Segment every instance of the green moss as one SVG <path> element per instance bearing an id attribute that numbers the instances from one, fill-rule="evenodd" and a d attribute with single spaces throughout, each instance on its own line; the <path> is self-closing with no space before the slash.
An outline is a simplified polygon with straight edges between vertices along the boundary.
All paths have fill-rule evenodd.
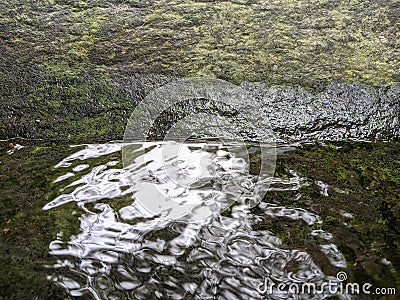
<path id="1" fill-rule="evenodd" d="M 118 85 L 127 76 L 156 74 L 173 75 L 169 78 L 203 76 L 223 79 L 237 83 L 244 81 L 260 81 L 270 85 L 301 85 L 313 91 L 319 90 L 325 85 L 335 81 L 350 82 L 356 81 L 378 86 L 385 86 L 399 80 L 400 73 L 398 17 L 400 13 L 398 7 L 392 2 L 375 3 L 362 1 L 265 1 L 257 0 L 232 2 L 228 1 L 158 0 L 141 2 L 133 1 L 121 3 L 117 1 L 33 1 L 21 3 L 13 0 L 0 5 L 1 24 L 0 43 L 3 58 L 0 62 L 0 79 L 3 83 L 1 93 L 3 108 L 6 112 L 0 133 L 7 137 L 18 136 L 51 139 L 71 138 L 75 132 L 79 134 L 79 142 L 121 138 L 123 123 L 132 111 L 137 101 L 145 96 L 141 87 Z M 100 129 L 95 124 L 115 124 L 115 130 Z M 87 129 L 91 135 L 70 128 L 70 124 Z M 13 112 L 23 108 L 23 117 Z"/>
<path id="2" fill-rule="evenodd" d="M 35 126 L 41 126 L 46 139 L 80 142 L 86 142 L 98 140 L 110 140 L 120 138 L 123 134 L 127 116 L 131 110 L 132 111 L 135 104 L 132 99 L 125 98 L 117 86 L 113 85 L 109 77 L 97 74 L 96 78 L 91 73 L 86 73 L 79 69 L 56 66 L 45 70 L 44 79 L 35 86 L 31 86 L 27 97 L 30 104 L 34 106 L 37 113 L 46 112 L 49 116 L 42 118 L 39 114 L 36 118 L 41 121 Z"/>
<path id="3" fill-rule="evenodd" d="M 338 225 L 339 223 L 338 219 L 332 216 L 328 215 L 328 217 L 327 215 L 323 221 L 325 225 Z"/>
<path id="4" fill-rule="evenodd" d="M 47 280 L 47 271 L 44 266 L 51 263 L 48 246 L 54 238 L 56 233 L 65 230 L 71 233 L 76 232 L 79 227 L 76 220 L 71 219 L 68 209 L 57 213 L 43 211 L 42 207 L 47 203 L 46 195 L 51 187 L 51 181 L 55 179 L 51 166 L 70 153 L 69 147 L 54 146 L 50 149 L 48 144 L 34 146 L 30 146 L 24 141 L 20 141 L 26 146 L 10 156 L 5 153 L 6 149 L 5 143 L 2 143 L 0 155 L 0 172 L 1 176 L 0 187 L 2 192 L 0 204 L 1 215 L 0 222 L 0 227 L 2 231 L 0 235 L 0 263 L 2 267 L 0 274 L 0 299 L 31 299 L 38 298 L 65 299 L 65 292 Z"/>
<path id="5" fill-rule="evenodd" d="M 347 176 L 346 172 L 343 168 L 339 167 L 336 171 L 335 174 L 336 172 L 337 179 L 338 181 L 342 181 L 346 180 Z"/>
<path id="6" fill-rule="evenodd" d="M 74 30 L 80 32 L 80 39 L 73 41 L 69 42 L 66 46 L 68 51 L 66 55 L 70 57 L 79 61 L 84 61 L 88 62 L 90 53 L 95 46 L 96 40 L 96 35 L 99 31 L 101 22 L 105 20 L 107 16 L 102 15 L 102 9 L 97 10 L 88 12 L 86 10 L 77 13 L 73 13 L 73 17 L 77 22 L 74 26 Z"/>
<path id="7" fill-rule="evenodd" d="M 228 1 L 204 2 L 189 0 L 157 0 L 140 4 L 132 2 L 122 4 L 112 0 L 109 5 L 97 1 L 89 3 L 84 1 L 55 1 L 42 2 L 34 1 L 34 6 L 10 1 L 0 7 L 0 11 L 9 34 L 3 33 L 3 40 L 9 42 L 13 54 L 20 61 L 45 65 L 67 65 L 74 68 L 96 69 L 102 65 L 107 73 L 136 72 L 152 72 L 182 76 L 193 76 L 204 74 L 236 82 L 257 80 L 272 84 L 299 84 L 305 86 L 319 86 L 333 81 L 352 82 L 356 81 L 379 86 L 391 84 L 399 80 L 400 62 L 398 56 L 400 27 L 397 21 L 400 14 L 399 8 L 391 1 L 380 2 L 319 0 L 311 1 L 263 1 L 257 0 L 233 3 Z"/>

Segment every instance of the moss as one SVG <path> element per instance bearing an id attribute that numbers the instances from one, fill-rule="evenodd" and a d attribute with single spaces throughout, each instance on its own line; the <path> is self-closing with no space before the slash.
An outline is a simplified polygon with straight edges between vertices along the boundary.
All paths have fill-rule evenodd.
<path id="1" fill-rule="evenodd" d="M 55 67 L 46 70 L 44 79 L 36 85 L 31 87 L 27 98 L 30 104 L 35 107 L 38 122 L 34 127 L 41 127 L 38 131 L 43 131 L 44 136 L 38 136 L 47 139 L 80 142 L 86 142 L 98 140 L 110 140 L 122 137 L 127 117 L 135 104 L 133 100 L 125 97 L 117 86 L 113 85 L 107 76 L 99 76 L 95 78 L 89 73 L 85 73 L 79 69 L 63 68 Z M 46 116 L 43 116 L 44 111 Z"/>
<path id="2" fill-rule="evenodd" d="M 325 225 L 338 225 L 340 223 L 338 219 L 332 216 L 329 215 L 325 217 L 323 221 Z"/>
<path id="3" fill-rule="evenodd" d="M 35 1 L 23 2 L 13 0 L 1 4 L 0 45 L 2 56 L 0 63 L 1 96 L 3 100 L 0 106 L 5 112 L 0 129 L 2 137 L 22 137 L 53 139 L 66 138 L 75 142 L 121 138 L 121 128 L 137 102 L 143 98 L 145 89 L 139 84 L 122 86 L 126 76 L 149 76 L 153 74 L 164 74 L 171 78 L 201 76 L 219 78 L 238 83 L 245 81 L 260 81 L 269 85 L 301 85 L 314 92 L 333 82 L 360 82 L 375 86 L 386 86 L 400 80 L 399 41 L 399 22 L 400 8 L 391 1 L 380 2 L 316 0 L 312 1 L 224 1 L 162 0 L 121 2 L 117 1 Z M 87 125 L 88 134 L 71 130 L 79 135 L 79 140 L 68 133 L 70 122 L 81 128 Z M 103 128 L 99 130 L 97 124 L 115 124 L 114 133 Z"/>
<path id="4" fill-rule="evenodd" d="M 346 170 L 341 167 L 338 167 L 335 173 L 336 173 L 337 179 L 340 183 L 341 180 L 342 182 L 346 180 L 348 176 Z"/>
<path id="5" fill-rule="evenodd" d="M 31 299 L 38 298 L 65 299 L 65 292 L 47 280 L 47 271 L 44 266 L 51 262 L 48 252 L 48 245 L 54 238 L 55 233 L 65 230 L 72 233 L 78 230 L 76 221 L 72 220 L 68 210 L 60 211 L 56 214 L 43 211 L 42 207 L 47 203 L 46 197 L 54 177 L 51 165 L 56 163 L 64 156 L 70 152 L 69 147 L 54 146 L 50 149 L 48 145 L 28 146 L 26 142 L 20 141 L 25 147 L 10 156 L 5 153 L 6 145 L 1 142 L 0 153 L 0 172 L 1 176 L 0 187 L 2 193 L 0 227 L 2 231 L 0 235 L 0 263 L 2 267 L 0 274 L 0 299 Z"/>
<path id="6" fill-rule="evenodd" d="M 90 52 L 94 49 L 96 41 L 96 35 L 99 31 L 101 22 L 105 20 L 107 16 L 102 15 L 102 9 L 97 10 L 88 12 L 85 10 L 77 13 L 73 13 L 73 20 L 79 21 L 73 25 L 73 30 L 80 33 L 80 38 L 74 41 L 72 41 L 66 44 L 67 51 L 66 56 L 68 56 L 72 59 L 79 61 L 84 61 L 89 62 L 89 56 Z"/>
<path id="7" fill-rule="evenodd" d="M 43 65 L 57 65 L 66 63 L 74 68 L 95 69 L 103 65 L 107 73 L 142 72 L 154 72 L 179 76 L 210 75 L 236 82 L 257 80 L 272 84 L 299 84 L 305 86 L 320 86 L 333 81 L 352 82 L 356 81 L 378 86 L 387 85 L 399 80 L 399 22 L 400 9 L 394 2 L 336 1 L 263 1 L 257 0 L 242 2 L 234 1 L 201 2 L 190 0 L 155 0 L 141 3 L 111 1 L 106 4 L 100 1 L 89 2 L 51 1 L 45 2 L 31 1 L 32 5 L 9 1 L 0 7 L 0 14 L 4 16 L 2 40 L 7 41 L 18 60 Z"/>

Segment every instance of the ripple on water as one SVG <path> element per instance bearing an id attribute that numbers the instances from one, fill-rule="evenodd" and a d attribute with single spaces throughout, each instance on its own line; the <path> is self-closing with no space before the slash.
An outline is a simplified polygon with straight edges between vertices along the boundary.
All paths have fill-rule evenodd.
<path id="1" fill-rule="evenodd" d="M 299 294 L 292 290 L 280 291 L 274 288 L 269 296 L 265 285 L 283 283 L 287 286 L 296 284 L 311 283 L 321 290 L 328 281 L 339 282 L 336 277 L 325 275 L 306 250 L 287 248 L 274 232 L 274 228 L 257 230 L 257 225 L 272 219 L 295 222 L 310 229 L 310 238 L 318 241 L 321 252 L 334 267 L 346 268 L 346 260 L 331 240 L 332 235 L 319 229 L 312 230 L 314 225 L 321 222 L 319 215 L 304 209 L 262 202 L 258 205 L 259 213 L 252 213 L 246 199 L 254 192 L 255 180 L 248 172 L 249 167 L 244 159 L 232 148 L 187 144 L 179 155 L 170 155 L 163 165 L 159 159 L 162 146 L 153 143 L 138 145 L 131 165 L 122 168 L 119 161 L 109 160 L 108 155 L 121 151 L 122 143 L 111 143 L 101 145 L 88 145 L 62 161 L 55 167 L 65 169 L 65 173 L 54 181 L 64 192 L 46 205 L 43 209 L 59 209 L 68 202 L 75 202 L 83 211 L 79 217 L 80 229 L 78 234 L 67 237 L 60 235 L 50 245 L 50 252 L 57 260 L 50 268 L 55 270 L 49 278 L 66 289 L 72 297 L 90 294 L 96 299 L 218 299 L 300 299 L 323 299 L 329 296 L 329 291 L 315 295 Z M 267 177 L 260 188 L 274 191 L 297 190 L 310 182 L 292 170 L 288 178 Z M 157 201 L 157 208 L 147 204 L 158 197 L 162 199 Z M 348 295 L 339 294 L 339 299 L 350 299 Z M 196 223 L 196 216 L 200 213 L 204 216 Z M 116 208 L 115 203 L 126 203 Z"/>

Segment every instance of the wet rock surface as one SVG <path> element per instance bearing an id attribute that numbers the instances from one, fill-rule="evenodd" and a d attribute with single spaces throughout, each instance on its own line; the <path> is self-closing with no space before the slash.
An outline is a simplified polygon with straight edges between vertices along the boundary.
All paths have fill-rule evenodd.
<path id="1" fill-rule="evenodd" d="M 71 202 L 46 212 L 43 207 L 60 195 L 58 177 L 72 183 L 71 171 L 82 174 L 109 162 L 117 162 L 116 168 L 122 168 L 119 154 L 112 153 L 101 159 L 91 159 L 84 165 L 73 165 L 69 174 L 53 167 L 78 150 L 65 145 L 71 143 L 105 142 L 122 138 L 128 119 L 137 106 L 149 93 L 178 79 L 192 77 L 217 78 L 236 84 L 250 96 L 238 106 L 215 107 L 204 99 L 207 109 L 189 101 L 177 111 L 162 115 L 159 121 L 166 129 L 187 112 L 219 113 L 247 125 L 259 120 L 264 125 L 257 128 L 247 126 L 240 137 L 249 140 L 266 130 L 273 130 L 278 142 L 294 144 L 280 145 L 275 176 L 278 186 L 266 196 L 261 204 L 250 211 L 236 208 L 223 214 L 221 219 L 244 222 L 246 232 L 274 234 L 283 253 L 300 250 L 309 255 L 325 274 L 333 275 L 346 264 L 334 258 L 340 253 L 347 264 L 346 272 L 352 282 L 370 282 L 376 287 L 399 287 L 399 177 L 400 47 L 400 7 L 398 1 L 334 1 L 329 0 L 295 1 L 265 1 L 251 0 L 217 1 L 163 0 L 95 1 L 38 0 L 26 1 L 13 0 L 0 2 L 0 140 L 22 138 L 0 143 L 1 232 L 0 239 L 0 299 L 66 299 L 76 287 L 76 283 L 65 279 L 78 264 L 71 268 L 63 255 L 57 260 L 49 254 L 49 245 L 58 240 L 66 245 L 70 239 L 80 235 L 80 220 L 85 224 L 85 210 Z M 176 279 L 182 277 L 182 271 L 173 273 L 153 256 L 148 260 L 136 260 L 128 256 L 121 258 L 130 267 L 150 265 L 151 276 L 146 269 L 135 271 L 145 285 L 141 291 L 143 299 L 172 288 L 158 284 L 164 282 L 177 286 Z M 184 250 L 193 255 L 178 257 L 192 281 L 215 288 L 203 295 L 218 293 L 218 278 L 201 273 L 208 258 L 211 268 L 215 260 L 212 251 L 202 256 L 191 247 Z M 149 241 L 171 241 L 182 229 L 178 227 L 148 233 L 143 237 Z M 219 223 L 202 237 L 217 238 L 217 246 L 227 253 L 229 246 L 220 247 L 220 241 L 228 240 Z M 321 217 L 321 223 L 305 223 L 293 213 L 306 210 Z M 221 281 L 227 299 L 236 293 L 237 281 Z M 132 203 L 132 198 L 104 202 L 116 211 Z M 181 285 L 179 291 L 189 297 L 194 295 L 194 285 Z M 135 286 L 122 280 L 118 286 L 121 295 Z M 242 279 L 241 268 L 221 269 Z M 61 288 L 49 280 L 49 274 L 67 284 Z M 254 245 L 266 241 L 255 234 L 248 240 Z M 319 247 L 324 238 L 336 246 Z M 267 265 L 266 270 L 281 271 L 280 266 L 271 268 Z M 347 140 L 367 140 L 375 143 L 352 142 Z M 299 266 L 287 264 L 287 272 Z M 191 258 L 196 268 L 185 265 Z M 305 186 L 295 185 L 300 177 Z M 284 211 L 295 219 L 284 218 Z M 104 283 L 100 280 L 95 283 L 102 288 Z M 92 298 L 85 290 L 83 297 Z"/>
<path id="2" fill-rule="evenodd" d="M 328 86 L 325 90 L 317 94 L 313 94 L 302 89 L 290 88 L 283 89 L 275 88 L 265 88 L 256 84 L 244 84 L 243 87 L 249 89 L 251 94 L 257 99 L 257 103 L 250 104 L 248 109 L 259 118 L 270 120 L 271 129 L 284 141 L 294 141 L 311 139 L 322 140 L 388 140 L 400 137 L 399 117 L 400 107 L 400 89 L 398 85 L 377 89 L 357 84 L 336 84 Z M 251 107 L 258 107 L 259 111 L 251 110 Z"/>
<path id="3" fill-rule="evenodd" d="M 204 103 L 187 103 L 176 108 L 167 110 L 159 118 L 159 129 L 163 127 L 169 128 L 182 116 L 201 112 L 210 115 L 211 120 L 216 115 L 223 115 L 245 126 L 246 121 L 261 125 L 245 128 L 240 137 L 246 140 L 253 140 L 258 132 L 272 131 L 277 142 L 289 142 L 305 140 L 385 140 L 398 139 L 400 135 L 399 113 L 400 109 L 400 89 L 398 84 L 382 88 L 375 88 L 360 84 L 333 84 L 318 92 L 312 92 L 300 87 L 269 87 L 262 83 L 244 82 L 239 87 L 249 96 L 244 101 L 222 110 Z M 100 79 L 88 76 L 80 78 L 73 76 L 57 81 L 57 78 L 45 79 L 36 84 L 35 88 L 16 101 L 13 96 L 6 97 L 1 104 L 1 121 L 0 130 L 2 138 L 12 138 L 17 137 L 75 142 L 104 141 L 115 139 L 122 139 L 127 122 L 135 108 L 151 92 L 178 79 L 166 76 L 154 75 L 136 75 L 113 80 Z M 221 125 L 217 123 L 212 131 L 216 132 Z M 157 138 L 162 138 L 164 133 L 157 132 Z M 224 135 L 223 128 L 219 135 Z"/>
<path id="4" fill-rule="evenodd" d="M 185 0 L 163 1 L 68 1 L 58 0 L 22 2 L 13 0 L 0 4 L 0 82 L 0 138 L 17 137 L 53 139 L 68 141 L 104 141 L 121 138 L 126 121 L 135 106 L 151 90 L 177 78 L 202 76 L 222 79 L 250 88 L 263 103 L 261 118 L 266 114 L 273 116 L 272 125 L 285 139 L 313 137 L 339 139 L 347 138 L 382 139 L 397 137 L 399 90 L 395 83 L 399 81 L 400 7 L 396 1 L 365 2 L 361 1 L 193 1 Z M 316 95 L 310 94 L 301 89 L 281 86 L 304 86 Z M 378 90 L 366 86 L 385 87 Z M 261 82 L 254 85 L 243 82 Z M 352 85 L 357 82 L 367 86 Z"/>

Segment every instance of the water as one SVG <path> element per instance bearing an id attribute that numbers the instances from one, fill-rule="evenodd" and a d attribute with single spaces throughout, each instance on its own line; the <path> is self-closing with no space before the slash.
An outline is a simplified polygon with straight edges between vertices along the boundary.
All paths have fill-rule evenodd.
<path id="1" fill-rule="evenodd" d="M 65 146 L 47 143 L 37 146 L 9 143 L 1 146 L 0 177 L 3 234 L 0 246 L 0 264 L 10 266 L 0 273 L 0 297 L 19 298 L 28 291 L 34 298 L 55 298 L 61 292 L 54 287 L 61 287 L 68 296 L 105 299 L 324 299 L 334 295 L 334 299 L 360 298 L 352 283 L 380 288 L 398 287 L 400 280 L 399 175 L 398 110 L 397 87 L 389 88 L 386 92 L 355 86 L 351 88 L 334 85 L 316 96 L 303 90 L 266 88 L 261 85 L 245 83 L 238 87 L 220 80 L 187 79 L 167 84 L 152 92 L 136 107 L 125 129 L 124 142 L 82 145 L 67 151 Z M 163 138 L 164 142 L 134 142 L 138 140 L 155 140 Z M 16 278 L 25 279 L 19 287 Z"/>
<path id="2" fill-rule="evenodd" d="M 260 200 L 256 204 L 248 200 L 256 195 L 289 192 L 296 198 L 301 199 L 301 189 L 314 183 L 294 170 L 289 170 L 285 176 L 275 176 L 272 171 L 261 176 L 251 169 L 251 146 L 242 154 L 243 148 L 215 143 L 184 143 L 178 147 L 174 142 L 131 144 L 131 164 L 124 166 L 115 154 L 120 154 L 124 143 L 113 142 L 106 144 L 91 144 L 60 161 L 55 167 L 63 173 L 53 183 L 59 194 L 44 206 L 44 210 L 57 210 L 69 203 L 76 205 L 75 216 L 79 219 L 80 227 L 76 235 L 67 236 L 61 231 L 49 245 L 50 251 L 56 262 L 48 266 L 48 279 L 63 287 L 73 297 L 90 295 L 95 299 L 324 299 L 335 293 L 339 299 L 353 299 L 346 291 L 329 291 L 328 284 L 338 285 L 342 282 L 336 273 L 326 273 L 323 269 L 339 271 L 346 270 L 347 261 L 333 240 L 334 234 L 322 229 L 322 219 L 316 211 Z M 311 250 L 289 242 L 297 238 L 289 235 L 294 227 L 305 233 L 305 242 L 314 245 Z M 319 181 L 315 183 L 325 198 L 333 188 Z M 288 146 L 277 146 L 276 152 L 279 156 L 296 149 Z M 297 292 L 305 283 L 313 285 L 315 293 Z M 272 224 L 277 221 L 285 228 L 284 237 Z M 287 288 L 277 289 L 279 283 L 284 283 Z"/>

